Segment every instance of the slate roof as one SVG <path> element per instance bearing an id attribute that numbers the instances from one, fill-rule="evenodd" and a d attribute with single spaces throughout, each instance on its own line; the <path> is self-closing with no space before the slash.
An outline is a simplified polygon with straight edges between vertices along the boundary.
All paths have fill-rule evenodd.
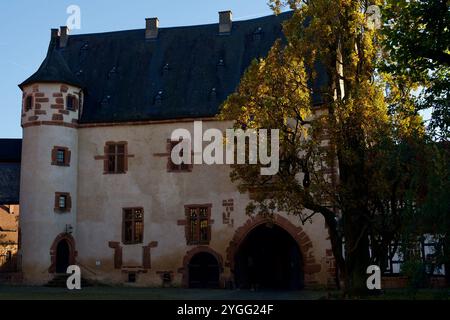
<path id="1" fill-rule="evenodd" d="M 266 56 L 276 39 L 282 38 L 282 22 L 292 15 L 291 11 L 277 16 L 273 15 L 252 20 L 233 22 L 232 32 L 228 35 L 218 35 L 218 24 L 182 27 L 160 28 L 157 40 L 145 40 L 145 29 L 93 34 L 75 35 L 69 36 L 66 48 L 59 48 L 51 42 L 48 55 L 39 70 L 21 85 L 37 81 L 59 81 L 84 87 L 85 93 L 83 109 L 80 123 L 111 122 L 207 117 L 216 115 L 222 102 L 236 89 L 242 75 L 253 59 Z"/>
<path id="2" fill-rule="evenodd" d="M 19 202 L 20 179 L 21 159 L 21 155 L 22 139 L 0 139 L 0 205 L 9 204 L 18 204 Z"/>
<path id="3" fill-rule="evenodd" d="M 22 143 L 22 139 L 0 139 L 0 162 L 20 162 L 21 160 Z"/>

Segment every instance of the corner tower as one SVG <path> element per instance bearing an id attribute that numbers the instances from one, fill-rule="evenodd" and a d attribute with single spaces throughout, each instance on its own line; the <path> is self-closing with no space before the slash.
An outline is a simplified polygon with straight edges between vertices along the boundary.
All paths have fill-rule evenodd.
<path id="1" fill-rule="evenodd" d="M 77 177 L 78 169 L 78 137 L 77 126 L 83 97 L 82 84 L 72 72 L 63 58 L 61 37 L 67 38 L 66 28 L 62 28 L 59 35 L 57 29 L 52 29 L 50 44 L 46 58 L 36 73 L 19 85 L 22 91 L 22 111 L 21 123 L 23 130 L 20 195 L 21 213 L 20 219 L 21 229 L 21 239 L 22 269 L 26 282 L 39 284 L 50 280 L 54 274 L 64 272 L 68 265 L 75 263 L 76 254 Z M 65 39 L 64 46 L 66 46 L 69 39 Z"/>

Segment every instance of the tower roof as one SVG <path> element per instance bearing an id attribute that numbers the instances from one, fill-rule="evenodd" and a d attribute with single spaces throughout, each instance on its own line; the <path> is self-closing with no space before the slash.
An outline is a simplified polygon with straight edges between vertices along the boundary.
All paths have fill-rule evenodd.
<path id="1" fill-rule="evenodd" d="M 50 82 L 63 83 L 76 86 L 81 88 L 83 86 L 81 82 L 72 72 L 68 66 L 65 60 L 61 54 L 59 49 L 52 45 L 50 45 L 48 52 L 46 57 L 37 71 L 31 76 L 18 86 L 22 89 L 26 85 L 39 82 Z"/>

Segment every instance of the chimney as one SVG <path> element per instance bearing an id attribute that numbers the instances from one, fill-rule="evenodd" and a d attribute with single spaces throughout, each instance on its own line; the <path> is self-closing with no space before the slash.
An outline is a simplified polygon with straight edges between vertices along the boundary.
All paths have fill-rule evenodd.
<path id="1" fill-rule="evenodd" d="M 57 29 L 51 29 L 51 44 L 53 45 L 57 44 L 58 36 L 59 36 L 58 34 L 59 30 Z"/>
<path id="2" fill-rule="evenodd" d="M 219 33 L 222 34 L 227 34 L 231 33 L 232 25 L 232 13 L 229 9 L 228 11 L 223 11 L 219 12 Z"/>
<path id="3" fill-rule="evenodd" d="M 145 38 L 148 39 L 157 39 L 158 37 L 159 20 L 156 16 L 155 18 L 148 18 L 146 19 L 146 23 Z"/>
<path id="4" fill-rule="evenodd" d="M 67 26 L 61 26 L 60 29 L 60 48 L 65 48 L 68 42 L 69 30 Z"/>

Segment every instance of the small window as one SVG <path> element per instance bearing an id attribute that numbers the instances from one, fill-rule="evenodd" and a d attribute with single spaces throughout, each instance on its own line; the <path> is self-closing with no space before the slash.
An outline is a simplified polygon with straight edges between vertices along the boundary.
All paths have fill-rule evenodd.
<path id="1" fill-rule="evenodd" d="M 59 209 L 64 210 L 67 208 L 67 196 L 65 195 L 60 195 L 59 198 Z"/>
<path id="2" fill-rule="evenodd" d="M 57 152 L 57 156 L 56 160 L 58 164 L 64 164 L 65 162 L 65 150 L 61 149 L 58 149 Z"/>
<path id="3" fill-rule="evenodd" d="M 71 95 L 67 95 L 66 100 L 66 106 L 67 110 L 72 111 L 76 111 L 78 107 L 78 100 L 75 96 Z"/>
<path id="4" fill-rule="evenodd" d="M 55 211 L 60 212 L 66 212 L 70 211 L 71 207 L 71 198 L 69 193 L 62 193 L 59 192 L 55 193 Z"/>
<path id="5" fill-rule="evenodd" d="M 178 165 L 173 163 L 171 156 L 172 151 L 175 146 L 179 144 L 181 140 L 179 141 L 174 141 L 168 140 L 168 148 L 169 152 L 168 161 L 168 171 L 171 172 L 191 172 L 192 170 L 192 156 L 191 159 L 191 164 L 182 163 Z M 183 150 L 181 150 L 180 156 L 183 157 Z"/>
<path id="6" fill-rule="evenodd" d="M 190 245 L 209 244 L 211 237 L 211 205 L 206 205 L 204 206 L 186 206 L 187 224 L 187 244 Z"/>
<path id="7" fill-rule="evenodd" d="M 26 97 L 25 102 L 25 111 L 28 111 L 32 109 L 33 105 L 33 96 L 30 95 Z"/>
<path id="8" fill-rule="evenodd" d="M 55 146 L 52 151 L 52 165 L 61 166 L 69 166 L 70 164 L 70 157 L 71 153 L 68 148 L 64 147 L 59 147 Z"/>
<path id="9" fill-rule="evenodd" d="M 138 244 L 143 242 L 143 208 L 129 208 L 123 210 L 123 244 Z"/>
<path id="10" fill-rule="evenodd" d="M 106 145 L 105 155 L 106 157 L 106 163 L 105 168 L 106 173 L 111 174 L 118 174 L 126 172 L 127 161 L 126 148 L 126 143 L 110 143 Z"/>

